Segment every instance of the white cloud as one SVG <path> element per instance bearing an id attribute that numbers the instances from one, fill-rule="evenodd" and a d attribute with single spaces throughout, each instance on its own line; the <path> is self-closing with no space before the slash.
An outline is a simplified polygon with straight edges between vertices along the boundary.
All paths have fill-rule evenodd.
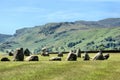
<path id="1" fill-rule="evenodd" d="M 77 18 L 82 16 L 83 15 L 77 12 L 67 11 L 56 11 L 58 12 L 54 12 L 44 15 L 44 19 L 46 19 L 46 21 L 52 22 L 52 21 L 56 22 L 57 21 L 71 21 L 72 19 L 72 21 L 76 19 L 77 19 Z"/>

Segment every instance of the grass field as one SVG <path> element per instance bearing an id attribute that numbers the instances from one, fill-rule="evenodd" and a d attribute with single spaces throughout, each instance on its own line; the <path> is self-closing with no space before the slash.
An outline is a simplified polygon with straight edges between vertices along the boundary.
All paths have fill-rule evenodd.
<path id="1" fill-rule="evenodd" d="M 78 60 L 76 61 L 72 61 L 72 62 L 64 60 L 66 59 L 66 55 L 64 55 L 63 59 L 62 57 L 62 61 L 48 61 L 49 58 L 57 55 L 53 54 L 49 56 L 51 57 L 45 57 L 39 56 L 40 60 L 39 58 L 40 61 L 36 62 L 26 62 L 28 61 L 20 62 L 12 62 L 14 61 L 6 62 L 0 62 L 0 80 L 119 80 L 120 78 L 120 54 L 110 54 L 110 58 L 108 60 L 102 61 L 83 61 L 82 58 L 78 58 Z M 91 58 L 94 54 L 90 54 Z M 10 57 L 8 58 L 12 59 L 12 57 Z"/>

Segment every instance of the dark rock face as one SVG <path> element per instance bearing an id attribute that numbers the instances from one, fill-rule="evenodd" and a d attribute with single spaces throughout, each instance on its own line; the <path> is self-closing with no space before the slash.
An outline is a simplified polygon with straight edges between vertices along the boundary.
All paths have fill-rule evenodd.
<path id="1" fill-rule="evenodd" d="M 108 53 L 104 55 L 104 59 L 107 60 L 110 56 Z"/>
<path id="2" fill-rule="evenodd" d="M 99 52 L 94 56 L 93 60 L 104 60 L 104 57 L 101 51 Z"/>
<path id="3" fill-rule="evenodd" d="M 59 57 L 53 57 L 48 60 L 50 61 L 61 61 L 61 58 Z"/>
<path id="4" fill-rule="evenodd" d="M 75 53 L 71 52 L 70 51 L 67 57 L 67 61 L 76 61 L 77 59 L 77 55 Z"/>
<path id="5" fill-rule="evenodd" d="M 30 55 L 32 56 L 29 56 L 24 60 L 29 61 L 39 61 L 39 57 L 34 55 Z"/>
<path id="6" fill-rule="evenodd" d="M 4 57 L 0 59 L 2 60 L 0 61 L 9 61 L 11 60 L 6 57 Z"/>
<path id="7" fill-rule="evenodd" d="M 23 48 L 19 48 L 21 49 L 17 49 L 15 52 L 13 61 L 14 60 L 15 61 L 24 61 L 24 57 Z"/>
<path id="8" fill-rule="evenodd" d="M 84 61 L 89 60 L 90 60 L 90 58 L 88 54 L 89 53 L 84 53 L 84 59 L 82 60 L 86 60 Z"/>
<path id="9" fill-rule="evenodd" d="M 59 52 L 58 55 L 58 57 L 63 57 L 63 53 L 61 52 Z"/>
<path id="10" fill-rule="evenodd" d="M 76 52 L 77 57 L 81 57 L 81 50 L 79 49 L 77 49 Z"/>
<path id="11" fill-rule="evenodd" d="M 31 52 L 30 53 L 29 49 L 25 49 L 24 54 L 26 56 L 30 56 Z"/>

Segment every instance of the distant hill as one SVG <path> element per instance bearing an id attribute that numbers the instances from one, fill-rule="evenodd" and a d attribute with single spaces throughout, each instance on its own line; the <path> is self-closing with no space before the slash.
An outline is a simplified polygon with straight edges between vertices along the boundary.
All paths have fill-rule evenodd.
<path id="1" fill-rule="evenodd" d="M 16 33 L 8 39 L 3 42 L 2 41 L 4 40 L 1 40 L 2 44 L 1 42 L 0 48 L 5 50 L 6 49 L 14 49 L 18 47 L 21 47 L 28 48 L 37 53 L 38 52 L 40 51 L 42 47 L 46 47 L 45 46 L 49 48 L 49 51 L 68 51 L 71 49 L 77 48 L 81 48 L 81 50 L 97 50 L 101 49 L 110 50 L 120 49 L 120 18 L 108 18 L 110 19 L 106 19 L 98 21 L 82 21 L 68 22 L 52 23 L 44 24 L 46 25 L 37 26 L 30 28 L 25 28 L 17 30 L 16 29 Z"/>
<path id="2" fill-rule="evenodd" d="M 0 43 L 3 42 L 9 38 L 13 36 L 11 35 L 0 34 Z"/>

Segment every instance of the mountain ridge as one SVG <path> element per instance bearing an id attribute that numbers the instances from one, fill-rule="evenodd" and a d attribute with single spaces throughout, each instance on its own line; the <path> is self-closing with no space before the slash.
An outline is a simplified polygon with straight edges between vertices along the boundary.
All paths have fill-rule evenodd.
<path id="1" fill-rule="evenodd" d="M 54 23 L 47 23 L 43 25 L 40 25 L 41 26 L 29 27 L 29 28 L 21 28 L 21 29 L 16 30 L 16 32 L 13 35 L 14 35 L 19 32 L 18 31 L 22 30 L 22 31 L 26 29 L 35 28 L 35 27 L 49 26 L 50 28 L 51 24 L 79 24 L 80 25 L 81 24 L 81 25 L 88 25 L 93 27 L 94 25 L 97 25 L 97 27 L 119 27 L 120 26 L 120 18 L 107 18 L 108 19 L 98 20 L 98 21 L 85 21 L 86 20 L 74 21 L 74 22 L 58 22 L 58 23 L 55 23 L 55 22 Z M 115 21 L 114 23 L 113 21 Z M 108 26 L 107 24 L 109 24 Z M 112 20 L 113 20 L 113 21 Z M 112 21 L 112 22 L 111 21 Z M 105 22 L 106 22 L 106 23 Z M 49 25 L 50 25 L 50 26 Z M 95 27 L 96 27 L 96 26 Z"/>

